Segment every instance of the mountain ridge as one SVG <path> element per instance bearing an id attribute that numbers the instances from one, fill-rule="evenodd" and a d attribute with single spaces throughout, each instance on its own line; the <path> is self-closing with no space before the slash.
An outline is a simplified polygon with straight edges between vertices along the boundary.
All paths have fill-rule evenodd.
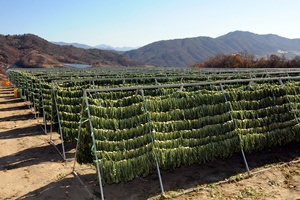
<path id="1" fill-rule="evenodd" d="M 177 39 L 157 41 L 144 46 L 135 50 L 128 51 L 123 54 L 129 58 L 148 64 L 159 66 L 163 66 L 184 67 L 189 66 L 197 62 L 204 62 L 205 60 L 220 54 L 234 54 L 244 52 L 255 55 L 257 57 L 267 57 L 272 54 L 282 55 L 282 52 L 288 52 L 284 55 L 290 58 L 300 54 L 300 39 L 289 39 L 273 34 L 262 35 L 246 31 L 234 31 L 215 38 L 204 36 L 195 37 L 191 38 Z"/>
<path id="2" fill-rule="evenodd" d="M 56 42 L 52 41 L 51 43 L 63 46 L 70 46 L 70 45 L 78 48 L 91 49 L 109 50 L 117 51 L 121 51 L 122 52 L 136 49 L 139 47 L 129 47 L 125 46 L 121 47 L 116 47 L 109 45 L 105 44 L 95 45 L 97 46 L 92 46 L 80 43 L 75 43 L 77 42 L 72 43 L 60 42 Z"/>
<path id="3" fill-rule="evenodd" d="M 0 65 L 12 65 L 14 64 L 21 67 L 42 67 L 46 68 L 61 67 L 65 67 L 64 64 L 65 63 L 88 64 L 94 67 L 118 67 L 139 66 L 142 64 L 131 59 L 123 56 L 113 51 L 102 50 L 96 49 L 89 49 L 77 48 L 73 46 L 62 46 L 54 44 L 42 38 L 33 34 L 24 34 L 22 35 L 0 35 Z"/>
<path id="4" fill-rule="evenodd" d="M 186 67 L 206 60 L 219 55 L 237 54 L 241 53 L 254 55 L 256 58 L 267 57 L 273 54 L 283 55 L 287 58 L 292 58 L 300 54 L 300 39 L 291 39 L 272 34 L 261 35 L 247 31 L 234 31 L 215 38 L 203 36 L 188 38 L 157 41 L 146 45 L 137 49 L 123 52 L 106 50 L 101 50 L 94 48 L 89 48 L 90 46 L 78 43 L 68 43 L 60 42 L 60 46 L 33 34 L 13 35 L 0 35 L 0 64 L 14 64 L 25 67 L 64 67 L 63 63 L 89 64 L 96 67 L 105 66 L 131 66 L 131 67 L 147 65 L 165 67 Z M 109 45 L 103 45 L 103 48 L 109 48 Z M 77 48 L 73 45 L 80 46 L 82 48 Z"/>

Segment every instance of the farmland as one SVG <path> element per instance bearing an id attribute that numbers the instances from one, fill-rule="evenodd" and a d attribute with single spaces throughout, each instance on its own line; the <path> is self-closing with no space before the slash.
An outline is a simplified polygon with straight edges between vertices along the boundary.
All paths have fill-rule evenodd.
<path id="1" fill-rule="evenodd" d="M 273 164 L 279 174 L 285 166 L 277 166 L 276 162 L 289 162 L 290 171 L 294 176 L 292 186 L 288 191 L 296 198 L 299 191 L 299 163 L 290 161 L 299 158 L 299 97 L 299 72 L 295 69 L 284 70 L 280 69 L 248 70 L 198 70 L 151 69 L 140 71 L 136 69 L 118 70 L 43 70 L 31 69 L 29 70 L 12 70 L 8 72 L 9 79 L 20 89 L 20 104 L 27 103 L 31 110 L 25 109 L 32 121 L 39 120 L 35 130 L 37 132 L 32 139 L 37 138 L 49 149 L 45 156 L 52 152 L 56 158 L 52 162 L 59 162 L 61 171 L 57 176 L 56 182 L 63 180 L 73 181 L 70 177 L 74 155 L 78 163 L 83 163 L 90 168 L 95 163 L 97 172 L 81 175 L 90 185 L 90 189 L 100 197 L 103 191 L 106 198 L 119 198 L 111 191 L 117 191 L 123 197 L 145 199 L 156 195 L 165 190 L 167 197 L 185 198 L 179 195 L 181 190 L 194 188 L 194 196 L 200 190 L 197 185 L 209 184 L 231 178 L 237 182 L 236 176 L 246 177 L 256 169 L 263 167 L 267 164 Z M 255 178 L 261 178 L 258 173 L 250 178 L 237 178 L 245 181 Z M 225 191 L 221 194 L 211 193 L 212 197 L 218 195 L 230 195 Z M 45 172 L 49 172 L 51 168 L 44 167 Z M 97 187 L 97 178 L 102 181 Z M 178 190 L 177 195 L 170 190 Z M 75 174 L 83 173 L 77 169 Z M 54 145 L 47 146 L 48 141 Z M 270 198 L 279 194 L 273 193 Z M 22 146 L 28 143 L 22 141 Z M 213 189 L 220 186 L 213 185 Z M 70 145 L 72 150 L 68 152 Z M 73 195 L 71 191 L 67 195 Z"/>

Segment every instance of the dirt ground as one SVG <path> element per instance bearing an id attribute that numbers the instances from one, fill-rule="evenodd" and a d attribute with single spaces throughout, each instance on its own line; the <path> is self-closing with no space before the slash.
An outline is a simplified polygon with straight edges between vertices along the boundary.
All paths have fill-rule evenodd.
<path id="1" fill-rule="evenodd" d="M 215 160 L 204 165 L 195 165 L 179 168 L 175 170 L 161 172 L 166 196 L 160 196 L 161 190 L 156 171 L 144 178 L 138 177 L 131 182 L 103 186 L 105 199 L 162 199 L 166 198 L 175 199 L 290 199 L 300 199 L 300 144 L 292 142 L 288 145 L 246 155 L 252 175 L 248 178 L 241 154 L 237 154 L 226 160 Z M 77 171 L 84 185 L 81 184 L 77 177 L 72 173 L 74 160 L 64 162 L 53 145 L 49 144 L 50 136 L 44 133 L 41 127 L 42 118 L 34 118 L 33 110 L 29 107 L 28 103 L 22 99 L 13 97 L 13 88 L 0 85 L 0 199 L 79 199 L 96 199 L 100 197 L 99 187 L 96 183 L 96 171 L 88 166 L 82 166 L 76 165 L 76 169 L 85 168 Z M 262 169 L 267 170 L 256 174 L 252 173 Z M 229 182 L 218 184 L 224 180 Z M 70 152 L 75 150 L 70 148 Z"/>

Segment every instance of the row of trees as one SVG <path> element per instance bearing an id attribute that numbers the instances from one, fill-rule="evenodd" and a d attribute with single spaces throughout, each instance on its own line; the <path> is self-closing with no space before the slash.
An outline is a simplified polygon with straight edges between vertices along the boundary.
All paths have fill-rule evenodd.
<path id="1" fill-rule="evenodd" d="M 241 54 L 219 55 L 209 59 L 202 63 L 198 63 L 192 66 L 192 67 L 199 68 L 296 68 L 300 67 L 300 56 L 296 56 L 295 58 L 291 60 L 287 59 L 284 55 L 280 57 L 277 55 L 273 54 L 271 55 L 267 58 L 262 58 L 256 59 L 256 58 L 253 54 L 241 53 Z"/>

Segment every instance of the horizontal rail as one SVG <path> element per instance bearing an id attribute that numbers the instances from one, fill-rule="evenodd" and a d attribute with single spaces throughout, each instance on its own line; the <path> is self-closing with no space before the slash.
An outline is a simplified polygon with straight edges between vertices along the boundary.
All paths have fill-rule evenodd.
<path id="1" fill-rule="evenodd" d="M 179 78 L 205 78 L 203 77 L 199 77 L 199 75 L 188 76 L 184 75 L 182 76 L 164 76 L 146 77 L 142 77 L 144 76 L 138 77 L 133 77 L 115 78 L 93 78 L 75 79 L 70 79 L 56 80 L 52 80 L 52 81 L 57 83 L 68 82 L 76 82 L 95 81 L 99 81 L 104 80 L 102 81 L 111 80 L 139 80 L 150 79 L 154 79 Z M 299 73 L 300 75 L 300 68 L 299 71 L 282 71 L 262 72 L 253 74 L 249 74 L 252 73 L 252 72 L 240 74 L 239 75 L 263 75 L 270 74 L 268 75 L 280 74 L 284 74 L 284 75 L 288 74 Z M 236 75 L 238 74 L 220 74 L 217 76 L 225 76 L 232 75 Z"/>
<path id="2" fill-rule="evenodd" d="M 190 83 L 174 84 L 154 85 L 148 86 L 150 85 L 142 86 L 132 86 L 124 87 L 110 88 L 90 89 L 83 89 L 87 92 L 95 92 L 114 91 L 134 90 L 147 89 L 154 89 L 167 88 L 186 87 L 196 86 L 209 85 L 221 84 L 232 83 L 248 82 L 263 81 L 282 80 L 296 79 L 300 79 L 300 76 L 290 77 L 278 77 L 262 78 L 242 79 L 225 80 L 217 81 L 210 81 L 204 82 Z"/>

